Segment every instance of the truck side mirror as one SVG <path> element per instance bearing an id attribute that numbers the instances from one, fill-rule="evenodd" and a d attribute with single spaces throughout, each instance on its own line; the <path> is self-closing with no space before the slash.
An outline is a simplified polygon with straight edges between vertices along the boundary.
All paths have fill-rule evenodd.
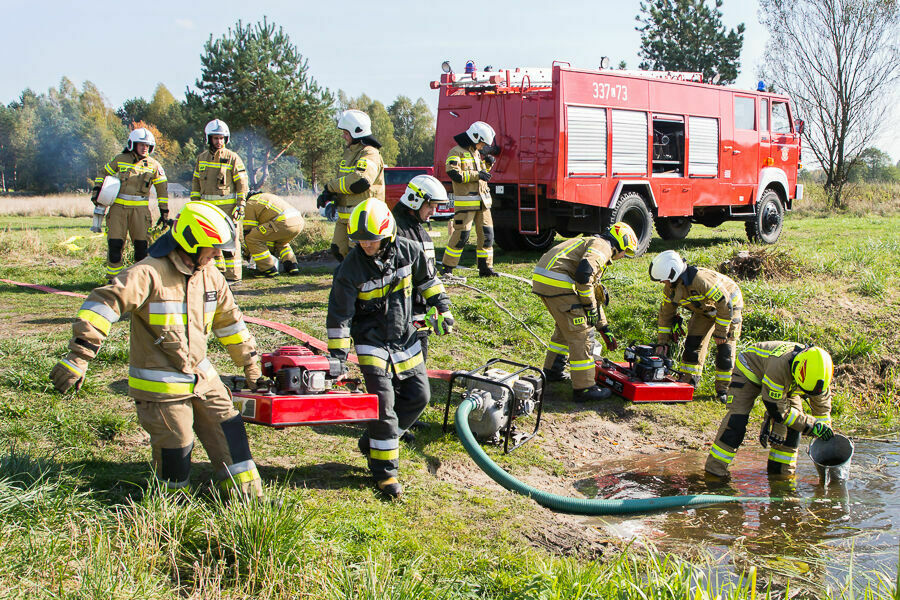
<path id="1" fill-rule="evenodd" d="M 802 135 L 804 131 L 805 127 L 805 121 L 802 119 L 796 119 L 794 123 L 795 129 L 796 132 L 800 135 Z"/>

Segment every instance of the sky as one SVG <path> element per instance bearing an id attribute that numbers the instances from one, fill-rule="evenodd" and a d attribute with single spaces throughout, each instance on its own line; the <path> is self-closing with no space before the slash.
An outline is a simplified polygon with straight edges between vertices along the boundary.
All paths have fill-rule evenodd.
<path id="1" fill-rule="evenodd" d="M 640 0 L 558 0 L 554 2 L 533 0 L 454 3 L 385 0 L 379 3 L 344 0 L 340 2 L 219 0 L 201 4 L 168 0 L 138 3 L 42 0 L 0 0 L 5 25 L 0 41 L 0 103 L 15 101 L 25 87 L 44 92 L 66 76 L 80 86 L 86 79 L 97 85 L 114 108 L 130 97 L 150 98 L 159 82 L 180 98 L 200 75 L 200 56 L 209 37 L 218 38 L 239 20 L 253 23 L 265 17 L 282 27 L 309 63 L 309 72 L 321 85 L 356 96 L 363 93 L 388 105 L 400 94 L 416 99 L 422 97 L 436 109 L 437 94 L 428 83 L 439 78 L 441 61 L 448 60 L 460 72 L 469 58 L 480 67 L 540 67 L 561 59 L 581 68 L 597 68 L 602 56 L 609 56 L 613 65 L 624 59 L 630 68 L 637 68 L 640 37 L 635 29 Z M 723 23 L 730 28 L 742 22 L 746 25 L 740 75 L 734 87 L 755 90 L 757 69 L 764 57 L 767 32 L 758 22 L 756 0 L 724 0 Z M 877 144 L 895 159 L 900 158 L 900 137 L 890 131 Z"/>

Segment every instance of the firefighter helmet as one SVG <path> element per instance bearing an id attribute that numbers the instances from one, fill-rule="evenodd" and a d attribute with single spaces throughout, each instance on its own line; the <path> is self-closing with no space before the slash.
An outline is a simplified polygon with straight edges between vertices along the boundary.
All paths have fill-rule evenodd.
<path id="1" fill-rule="evenodd" d="M 351 109 L 343 112 L 340 117 L 337 125 L 339 129 L 348 131 L 353 139 L 357 139 L 372 135 L 371 120 L 367 114 L 359 110 Z"/>
<path id="2" fill-rule="evenodd" d="M 148 154 L 153 152 L 156 144 L 155 136 L 147 129 L 142 127 L 134 129 L 130 132 L 126 143 L 126 149 L 129 151 L 133 151 L 136 143 L 143 143 L 148 144 L 149 148 Z"/>
<path id="3" fill-rule="evenodd" d="M 205 202 L 188 202 L 183 208 L 172 228 L 172 236 L 179 246 L 187 252 L 192 254 L 204 247 L 227 249 L 233 248 L 236 233 L 234 224 L 220 208 Z"/>
<path id="4" fill-rule="evenodd" d="M 495 136 L 494 129 L 488 124 L 482 121 L 477 121 L 472 123 L 466 131 L 466 133 L 473 143 L 483 142 L 489 146 L 493 144 Z"/>
<path id="5" fill-rule="evenodd" d="M 678 279 L 688 266 L 685 261 L 675 250 L 667 250 L 660 253 L 653 258 L 649 267 L 649 273 L 651 280 L 659 282 L 673 282 Z"/>
<path id="6" fill-rule="evenodd" d="M 383 201 L 375 198 L 369 198 L 356 206 L 351 213 L 348 224 L 348 235 L 351 240 L 358 241 L 394 240 L 396 233 L 396 222 L 391 212 Z"/>
<path id="7" fill-rule="evenodd" d="M 204 130 L 207 142 L 207 143 L 211 145 L 211 135 L 224 135 L 224 144 L 228 144 L 230 137 L 230 131 L 228 125 L 223 121 L 219 119 L 214 119 L 206 125 Z"/>
<path id="8" fill-rule="evenodd" d="M 633 258 L 635 254 L 638 244 L 638 239 L 632 227 L 623 222 L 618 222 L 609 227 L 609 235 L 616 241 L 619 251 L 624 251 L 626 257 Z"/>
<path id="9" fill-rule="evenodd" d="M 829 387 L 833 374 L 833 363 L 830 354 L 820 347 L 810 346 L 798 353 L 791 363 L 791 370 L 794 380 L 803 391 L 813 395 L 818 395 L 822 393 Z"/>
<path id="10" fill-rule="evenodd" d="M 399 202 L 413 210 L 419 210 L 425 202 L 429 202 L 437 204 L 449 204 L 449 199 L 446 190 L 437 178 L 429 175 L 418 175 L 410 180 L 404 193 L 400 198 Z"/>

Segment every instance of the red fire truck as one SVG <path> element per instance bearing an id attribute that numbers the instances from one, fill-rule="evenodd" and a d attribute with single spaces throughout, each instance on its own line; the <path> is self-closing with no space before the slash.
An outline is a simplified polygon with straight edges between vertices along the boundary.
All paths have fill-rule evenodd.
<path id="1" fill-rule="evenodd" d="M 478 119 L 494 127 L 500 152 L 489 183 L 494 200 L 493 214 L 497 243 L 506 250 L 547 249 L 556 235 L 595 234 L 617 220 L 629 223 L 640 237 L 640 253 L 648 248 L 654 224 L 663 240 L 684 239 L 695 222 L 712 228 L 730 220 L 744 220 L 750 240 L 774 244 L 782 230 L 784 213 L 804 191 L 797 182 L 803 121 L 795 120 L 789 99 L 782 95 L 736 89 L 702 83 L 700 73 L 688 73 L 577 69 L 556 61 L 552 67 L 444 74 L 430 85 L 440 91 L 435 144 L 435 176 L 449 183 L 443 161 L 458 134 Z"/>

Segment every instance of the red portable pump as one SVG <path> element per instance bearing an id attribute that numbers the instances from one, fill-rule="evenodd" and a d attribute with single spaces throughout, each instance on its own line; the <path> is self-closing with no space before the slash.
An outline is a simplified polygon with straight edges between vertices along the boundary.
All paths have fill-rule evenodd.
<path id="1" fill-rule="evenodd" d="M 378 400 L 377 395 L 354 391 L 347 386 L 353 382 L 340 379 L 343 371 L 339 360 L 315 354 L 304 346 L 283 346 L 271 353 L 263 354 L 261 358 L 262 375 L 270 381 L 268 388 L 251 391 L 244 389 L 244 378 L 234 377 L 232 387 L 235 406 L 241 413 L 244 421 L 278 428 L 300 425 L 315 425 L 335 423 L 361 422 L 378 419 Z"/>
<path id="2" fill-rule="evenodd" d="M 671 360 L 655 355 L 653 346 L 634 344 L 624 349 L 625 362 L 618 363 L 604 359 L 596 361 L 596 369 L 595 380 L 599 385 L 611 388 L 616 394 L 634 402 L 652 402 L 675 403 L 692 401 L 694 389 L 692 385 L 677 381 L 669 375 L 673 366 Z"/>

